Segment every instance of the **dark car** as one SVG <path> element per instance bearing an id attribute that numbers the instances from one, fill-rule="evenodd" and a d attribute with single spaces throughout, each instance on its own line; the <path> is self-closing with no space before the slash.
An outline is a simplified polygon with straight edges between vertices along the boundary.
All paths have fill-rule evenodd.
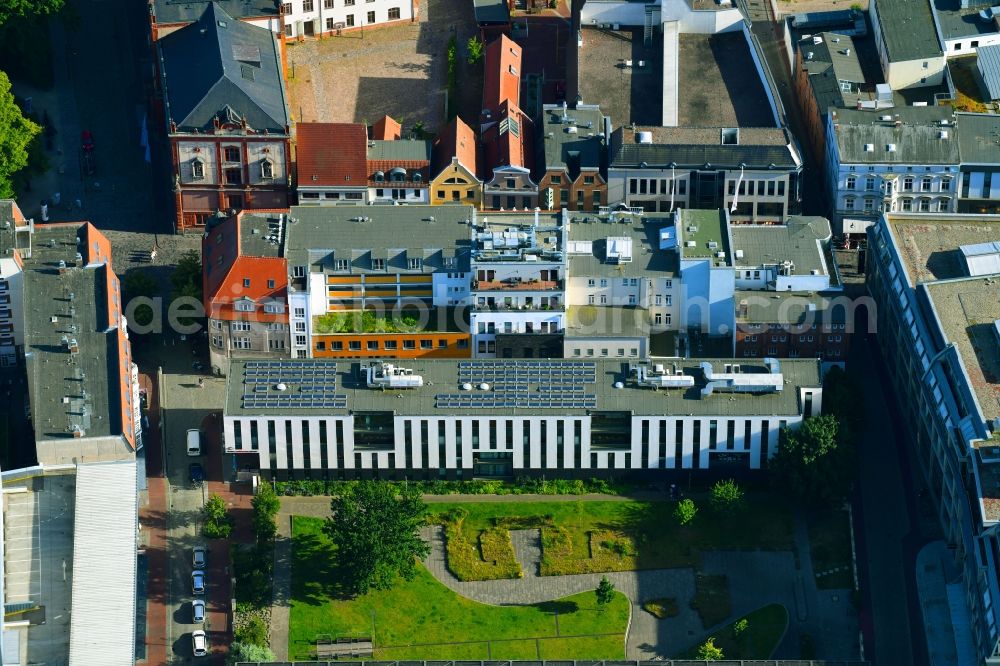
<path id="1" fill-rule="evenodd" d="M 191 482 L 196 485 L 200 485 L 204 480 L 204 471 L 202 465 L 198 463 L 193 463 L 189 465 L 189 474 Z"/>

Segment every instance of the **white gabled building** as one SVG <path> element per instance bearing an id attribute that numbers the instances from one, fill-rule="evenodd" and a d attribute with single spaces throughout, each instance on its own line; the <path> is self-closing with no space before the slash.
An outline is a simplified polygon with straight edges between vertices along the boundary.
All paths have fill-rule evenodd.
<path id="1" fill-rule="evenodd" d="M 283 32 L 286 38 L 316 37 L 340 34 L 341 32 L 371 26 L 415 21 L 418 14 L 417 2 L 412 0 L 328 0 L 283 0 L 280 5 Z"/>

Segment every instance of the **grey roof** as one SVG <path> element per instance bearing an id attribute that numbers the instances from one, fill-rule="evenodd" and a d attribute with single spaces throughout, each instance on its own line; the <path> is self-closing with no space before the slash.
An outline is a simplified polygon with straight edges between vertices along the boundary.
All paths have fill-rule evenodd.
<path id="1" fill-rule="evenodd" d="M 997 32 L 996 24 L 991 21 L 984 21 L 979 16 L 979 12 L 991 5 L 996 5 L 998 1 L 994 0 L 987 2 L 972 2 L 967 4 L 972 5 L 963 9 L 961 0 L 932 0 L 933 7 L 942 36 L 945 40 L 989 34 Z"/>
<path id="2" fill-rule="evenodd" d="M 835 124 L 840 163 L 928 165 L 932 164 L 957 165 L 960 161 L 958 140 L 952 127 L 941 125 L 941 121 L 951 122 L 952 114 L 950 107 L 902 107 L 883 110 L 863 111 L 848 109 L 837 110 Z M 871 146 L 872 150 L 866 150 L 866 146 Z M 889 120 L 881 119 L 891 116 Z"/>
<path id="3" fill-rule="evenodd" d="M 832 106 L 854 106 L 859 99 L 867 99 L 868 95 L 861 92 L 860 86 L 865 80 L 853 39 L 849 36 L 835 33 L 821 33 L 806 37 L 799 42 L 798 48 L 803 54 L 802 64 L 809 77 L 809 83 L 821 114 L 825 115 L 828 108 Z M 841 82 L 848 82 L 852 84 L 850 90 L 844 91 L 841 86 Z"/>
<path id="4" fill-rule="evenodd" d="M 566 311 L 565 337 L 571 339 L 643 338 L 648 339 L 651 334 L 662 333 L 664 326 L 655 327 L 649 309 L 634 307 L 602 306 L 585 305 L 581 306 L 569 306 Z"/>
<path id="5" fill-rule="evenodd" d="M 314 270 L 333 271 L 335 259 L 350 259 L 350 273 L 371 273 L 371 255 L 386 259 L 387 270 L 394 273 L 426 273 L 445 269 L 443 259 L 446 255 L 458 257 L 458 267 L 449 270 L 468 271 L 471 229 L 468 223 L 474 217 L 473 208 L 466 206 L 399 206 L 335 207 L 299 206 L 291 208 L 285 243 L 285 255 L 290 265 L 311 265 Z M 412 257 L 415 252 L 423 261 L 421 270 L 408 270 L 406 259 Z"/>
<path id="6" fill-rule="evenodd" d="M 994 114 L 958 113 L 955 131 L 958 136 L 962 164 L 986 164 L 995 165 L 1000 163 L 1000 115 Z"/>
<path id="7" fill-rule="evenodd" d="M 1000 99 L 1000 44 L 979 47 L 977 51 L 977 65 L 986 87 L 990 101 Z"/>
<path id="8" fill-rule="evenodd" d="M 739 290 L 734 293 L 737 322 L 751 323 L 799 325 L 846 323 L 846 308 L 844 302 L 835 302 L 829 298 L 812 292 L 783 292 Z"/>
<path id="9" fill-rule="evenodd" d="M 61 273 L 51 268 L 63 260 L 68 267 L 74 265 L 78 236 L 83 237 L 82 227 L 75 225 L 36 226 L 32 243 L 32 256 L 24 260 L 24 302 L 33 306 L 23 308 L 25 340 L 31 409 L 37 442 L 52 440 L 72 445 L 72 425 L 82 426 L 87 438 L 121 435 L 121 392 L 116 390 L 119 370 L 116 329 L 107 330 L 107 291 L 113 287 L 106 282 L 104 270 L 88 267 L 71 269 Z M 62 341 L 63 337 L 76 338 L 80 352 L 70 356 Z M 64 404 L 66 396 L 72 400 Z"/>
<path id="10" fill-rule="evenodd" d="M 708 163 L 716 167 L 736 167 L 742 163 L 751 168 L 766 168 L 773 163 L 778 168 L 793 169 L 799 166 L 798 158 L 785 131 L 779 128 L 739 128 L 739 144 L 722 144 L 723 128 L 639 127 L 634 130 L 619 128 L 612 135 L 609 162 L 612 167 L 635 167 L 645 163 L 649 166 L 661 168 L 673 163 L 682 168 L 701 167 Z M 651 132 L 653 143 L 639 143 L 639 132 Z"/>
<path id="11" fill-rule="evenodd" d="M 245 256 L 258 257 L 280 257 L 282 247 L 280 241 L 281 229 L 283 225 L 287 229 L 287 223 L 283 223 L 281 213 L 261 213 L 245 212 L 240 218 L 240 254 Z M 269 238 L 275 239 L 273 243 Z"/>
<path id="12" fill-rule="evenodd" d="M 398 140 L 368 140 L 367 160 L 391 160 L 430 161 L 432 145 L 432 141 L 422 140 L 396 139 Z"/>
<path id="13" fill-rule="evenodd" d="M 546 106 L 543 112 L 543 117 L 540 127 L 542 134 L 544 165 L 545 171 L 566 169 L 571 178 L 575 178 L 581 170 L 600 170 L 603 134 L 603 114 L 598 106 L 578 104 L 576 108 L 565 110 L 566 120 L 572 120 L 572 124 L 563 122 L 564 114 L 560 106 Z"/>
<path id="14" fill-rule="evenodd" d="M 659 250 L 659 230 L 665 227 L 673 227 L 673 221 L 668 217 L 658 218 L 654 216 L 635 217 L 633 222 L 630 215 L 622 219 L 629 219 L 629 223 L 609 223 L 607 218 L 585 217 L 592 222 L 571 222 L 569 228 L 569 238 L 572 246 L 572 241 L 592 241 L 592 254 L 568 254 L 569 274 L 573 277 L 671 277 L 678 272 L 677 250 Z M 606 262 L 607 238 L 624 237 L 632 239 L 632 261 L 620 264 Z"/>
<path id="15" fill-rule="evenodd" d="M 157 24 L 167 24 L 190 23 L 198 20 L 207 6 L 212 3 L 208 0 L 153 0 L 153 10 Z M 278 0 L 215 0 L 232 18 L 245 19 L 267 17 L 278 19 Z"/>
<path id="16" fill-rule="evenodd" d="M 822 246 L 831 236 L 830 222 L 825 218 L 817 217 L 791 216 L 784 225 L 731 225 L 734 260 L 734 264 L 738 269 L 777 264 L 787 260 L 795 263 L 795 274 L 808 274 L 813 270 L 818 270 L 825 275 L 829 274 Z M 734 257 L 742 250 L 742 258 Z"/>
<path id="17" fill-rule="evenodd" d="M 275 133 L 284 133 L 289 122 L 279 48 L 274 34 L 269 30 L 232 19 L 217 3 L 210 3 L 197 21 L 164 37 L 157 42 L 160 51 L 165 89 L 164 95 L 168 118 L 176 123 L 180 131 L 211 128 L 215 118 L 237 123 L 245 119 L 250 129 Z"/>
<path id="18" fill-rule="evenodd" d="M 935 27 L 931 9 L 930 0 L 871 0 L 872 10 L 877 12 L 883 39 L 891 62 L 898 62 L 937 57 L 943 54 Z"/>
<path id="19" fill-rule="evenodd" d="M 705 397 L 699 394 L 706 381 L 699 365 L 702 359 L 684 359 L 676 362 L 685 373 L 695 377 L 696 388 L 682 390 L 655 390 L 636 388 L 614 389 L 614 382 L 623 380 L 629 363 L 618 361 L 562 361 L 558 363 L 581 369 L 595 368 L 596 382 L 575 379 L 574 385 L 583 387 L 583 395 L 592 395 L 596 401 L 596 410 L 626 411 L 636 415 L 695 415 L 744 416 L 798 415 L 800 410 L 797 388 L 820 386 L 820 366 L 817 360 L 782 360 L 780 367 L 786 382 L 781 392 L 760 394 L 718 393 Z M 299 408 L 243 408 L 243 394 L 254 394 L 255 383 L 245 384 L 247 361 L 233 360 L 227 380 L 226 416 L 280 415 L 287 416 L 345 416 L 358 411 L 388 411 L 398 415 L 428 415 L 541 416 L 586 415 L 595 410 L 583 408 L 437 408 L 435 396 L 444 393 L 460 393 L 459 360 L 405 360 L 397 364 L 424 378 L 423 387 L 405 390 L 388 390 L 368 389 L 360 378 L 362 362 L 336 362 L 336 393 L 345 396 L 345 407 Z M 744 372 L 767 372 L 762 362 L 748 362 L 743 358 L 740 362 Z M 526 368 L 546 361 L 498 361 L 504 367 Z M 283 380 L 286 396 L 301 393 L 296 382 Z M 723 372 L 724 359 L 705 359 L 719 372 Z M 310 360 L 303 365 L 330 366 L 328 361 Z M 478 390 L 470 395 L 487 394 Z"/>
<path id="20" fill-rule="evenodd" d="M 506 0 L 474 0 L 474 12 L 477 23 L 481 24 L 488 23 L 506 23 L 509 19 L 509 12 Z"/>

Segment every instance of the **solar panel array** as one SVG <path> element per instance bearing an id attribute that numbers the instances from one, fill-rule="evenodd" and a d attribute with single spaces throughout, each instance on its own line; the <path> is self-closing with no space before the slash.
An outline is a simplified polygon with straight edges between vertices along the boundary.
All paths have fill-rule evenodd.
<path id="1" fill-rule="evenodd" d="M 514 408 L 542 408 L 583 409 L 596 407 L 596 395 L 585 388 L 584 384 L 596 384 L 596 362 L 550 361 L 464 361 L 459 363 L 459 383 L 471 383 L 476 390 L 481 383 L 489 384 L 490 390 L 481 392 L 443 393 L 436 395 L 436 407 L 441 408 L 503 409 Z"/>
<path id="2" fill-rule="evenodd" d="M 245 363 L 244 380 L 243 408 L 250 409 L 277 408 L 347 408 L 347 395 L 335 393 L 337 363 L 322 361 L 294 361 L 249 361 Z M 276 389 L 279 384 L 285 384 L 285 390 Z"/>

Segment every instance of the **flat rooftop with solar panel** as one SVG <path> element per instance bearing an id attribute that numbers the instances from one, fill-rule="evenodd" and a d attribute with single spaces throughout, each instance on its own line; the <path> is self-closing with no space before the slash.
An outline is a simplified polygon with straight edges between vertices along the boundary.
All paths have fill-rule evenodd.
<path id="1" fill-rule="evenodd" d="M 742 362 L 713 359 L 682 359 L 661 363 L 657 375 L 684 377 L 683 383 L 664 382 L 659 388 L 683 388 L 679 391 L 651 391 L 656 385 L 634 380 L 628 361 L 419 360 L 336 362 L 317 360 L 259 361 L 234 361 L 228 380 L 226 416 L 239 416 L 271 414 L 308 415 L 347 413 L 368 410 L 389 410 L 399 415 L 480 413 L 515 416 L 522 415 L 586 414 L 588 410 L 623 410 L 637 414 L 796 414 L 800 408 L 797 391 L 784 389 L 819 385 L 819 368 L 814 360 L 784 361 L 770 365 L 762 361 Z"/>

